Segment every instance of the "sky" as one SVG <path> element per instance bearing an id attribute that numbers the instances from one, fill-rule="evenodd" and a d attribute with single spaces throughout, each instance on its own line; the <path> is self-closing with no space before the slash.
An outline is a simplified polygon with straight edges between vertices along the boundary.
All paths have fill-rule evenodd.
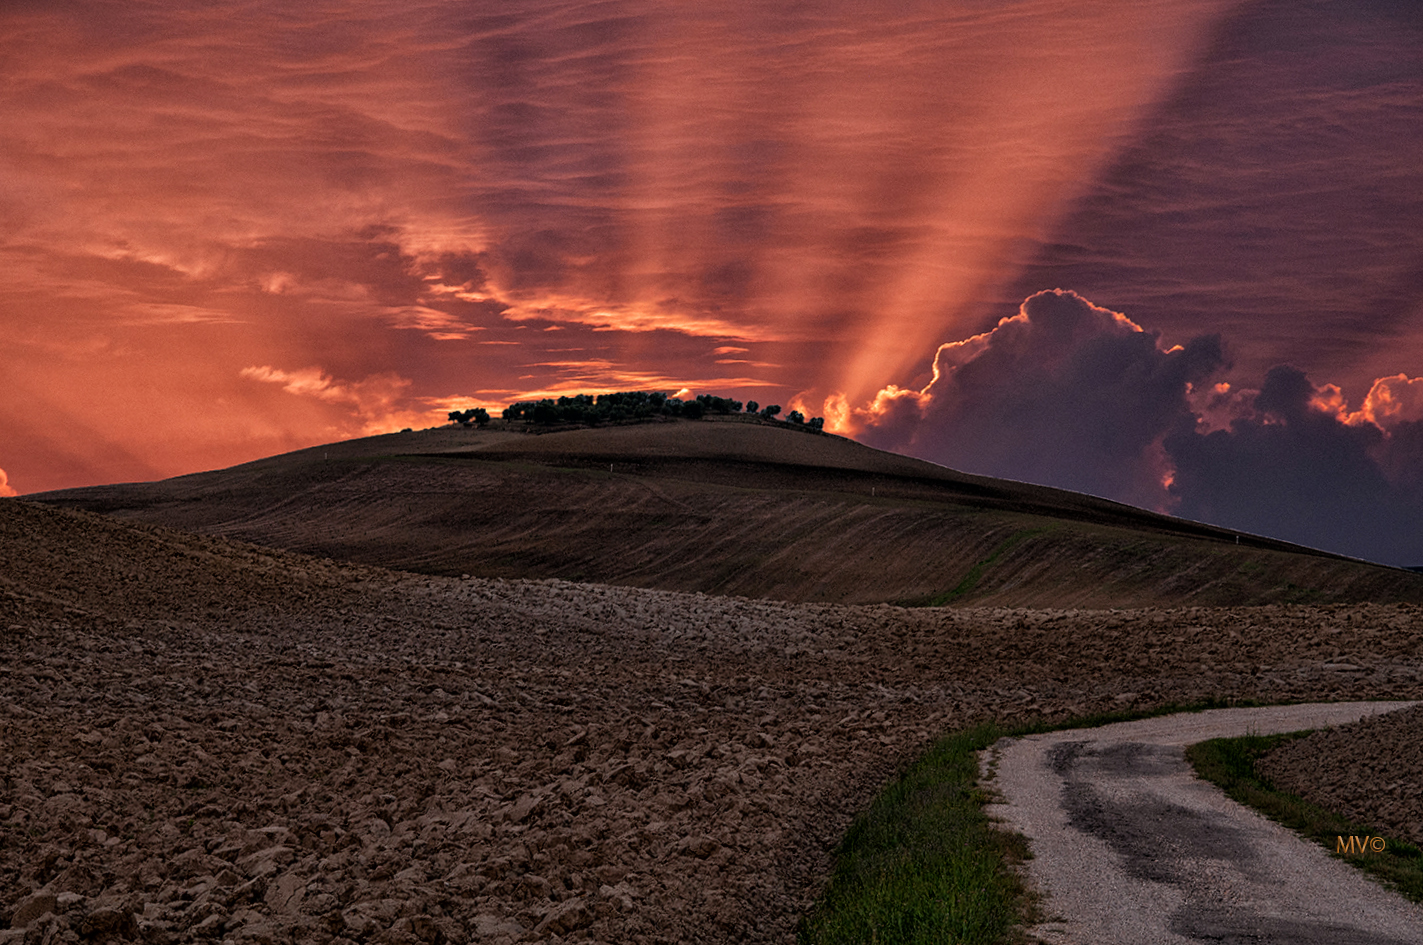
<path id="1" fill-rule="evenodd" d="M 0 494 L 166 477 L 352 436 L 440 424 L 449 410 L 568 393 L 647 389 L 719 394 L 798 408 L 855 439 L 973 472 L 1046 483 L 1391 564 L 1423 564 L 1423 8 L 1411 0 L 992 0 L 761 2 L 205 2 L 61 1 L 0 4 Z"/>

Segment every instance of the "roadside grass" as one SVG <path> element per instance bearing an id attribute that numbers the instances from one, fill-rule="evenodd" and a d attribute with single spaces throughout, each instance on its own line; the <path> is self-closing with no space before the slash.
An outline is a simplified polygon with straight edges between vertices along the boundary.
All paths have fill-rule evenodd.
<path id="1" fill-rule="evenodd" d="M 834 945 L 856 943 L 1001 943 L 1020 919 L 1027 893 L 1011 866 L 1028 855 L 1024 839 L 994 829 L 982 811 L 986 798 L 977 786 L 979 772 L 977 754 L 1006 733 L 994 723 L 985 723 L 942 738 L 852 824 L 841 845 L 829 888 L 798 929 L 801 945 Z"/>
<path id="2" fill-rule="evenodd" d="M 1025 838 L 996 828 L 983 811 L 992 794 L 979 787 L 978 753 L 1002 738 L 1070 728 L 1086 728 L 1179 712 L 1252 705 L 1259 703 L 1212 700 L 1184 705 L 1168 705 L 1149 710 L 1107 713 L 1050 723 L 1041 721 L 1005 729 L 992 721 L 953 732 L 938 741 L 895 782 L 886 787 L 850 827 L 837 850 L 836 864 L 825 892 L 798 926 L 798 945 L 931 945 L 997 945 L 1023 941 L 1021 928 L 1035 920 L 1036 899 L 1021 880 L 1018 866 L 1031 856 Z"/>
<path id="3" fill-rule="evenodd" d="M 1304 731 L 1269 736 L 1249 735 L 1239 738 L 1210 740 L 1187 747 L 1186 755 L 1198 776 L 1217 785 L 1230 797 L 1326 848 L 1332 854 L 1344 859 L 1353 866 L 1383 881 L 1411 900 L 1423 903 L 1423 852 L 1411 844 L 1382 835 L 1376 829 L 1322 808 L 1296 795 L 1276 789 L 1255 767 L 1256 760 L 1275 747 L 1310 733 Z M 1347 843 L 1351 837 L 1383 837 L 1384 851 L 1345 855 L 1337 851 L 1340 836 Z"/>

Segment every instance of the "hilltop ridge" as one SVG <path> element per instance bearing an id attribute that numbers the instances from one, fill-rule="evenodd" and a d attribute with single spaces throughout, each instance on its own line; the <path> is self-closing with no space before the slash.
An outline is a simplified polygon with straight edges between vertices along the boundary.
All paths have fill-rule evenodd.
<path id="1" fill-rule="evenodd" d="M 1423 576 L 1180 519 L 1077 493 L 966 474 L 829 435 L 743 416 L 528 432 L 498 421 L 483 430 L 453 426 L 339 442 L 160 482 L 88 487 L 26 497 L 35 500 L 377 566 L 444 575 L 561 579 L 793 601 L 1020 606 L 1124 607 L 1181 604 L 1234 605 L 1285 602 L 1423 601 Z"/>

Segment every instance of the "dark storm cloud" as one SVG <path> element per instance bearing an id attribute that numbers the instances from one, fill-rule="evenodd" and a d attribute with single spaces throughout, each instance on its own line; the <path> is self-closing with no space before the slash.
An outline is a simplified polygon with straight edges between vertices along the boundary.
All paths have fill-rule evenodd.
<path id="1" fill-rule="evenodd" d="M 977 473 L 1041 483 L 1147 505 L 1160 498 L 1166 473 L 1158 447 L 1165 433 L 1193 420 L 1186 394 L 1226 364 L 1218 336 L 1196 337 L 1185 346 L 1163 351 L 1156 334 L 1144 331 L 1123 316 L 1095 306 L 1074 293 L 1059 291 L 1037 294 L 1023 302 L 1019 314 L 978 339 L 940 349 L 937 366 L 939 377 L 923 396 L 898 399 L 899 416 L 860 435 L 868 443 L 909 452 L 953 467 Z"/>
<path id="2" fill-rule="evenodd" d="M 1164 442 L 1176 473 L 1170 489 L 1175 514 L 1392 564 L 1423 564 L 1423 537 L 1420 533 L 1423 494 L 1415 482 L 1391 482 L 1385 472 L 1395 452 L 1417 453 L 1416 433 L 1411 428 L 1387 433 L 1371 423 L 1348 424 L 1315 406 L 1316 388 L 1300 370 L 1280 365 L 1270 370 L 1253 402 L 1253 415 L 1235 419 L 1228 428 L 1203 435 L 1190 428 L 1174 431 Z"/>
<path id="3" fill-rule="evenodd" d="M 1172 340 L 1219 335 L 1230 342 L 1231 368 L 1200 358 L 1188 392 L 1179 373 L 1137 390 L 1097 349 L 1134 353 L 1138 371 L 1167 360 L 1167 352 L 1104 322 L 1100 338 L 1069 343 L 1065 361 L 1052 342 L 1010 349 L 1002 325 L 975 342 L 940 349 L 937 380 L 922 392 L 887 387 L 863 416 L 877 416 L 866 437 L 962 468 L 1073 488 L 1196 518 L 1399 565 L 1423 562 L 1423 381 L 1408 378 L 1423 366 L 1423 7 L 1394 0 L 1261 0 L 1241 5 L 1218 25 L 1194 67 L 1033 249 L 999 297 L 981 308 L 979 325 L 991 325 L 1003 308 L 1046 286 L 1065 285 L 1134 314 Z M 945 352 L 969 358 L 957 367 Z"/>
<path id="4" fill-rule="evenodd" d="M 923 391 L 889 390 L 860 418 L 868 422 L 859 439 L 972 472 L 1072 489 L 1251 532 L 1390 564 L 1423 564 L 1423 421 L 1419 421 L 1418 381 L 1400 377 L 1379 379 L 1362 409 L 1349 414 L 1334 387 L 1317 387 L 1301 370 L 1283 365 L 1271 368 L 1257 391 L 1212 384 L 1228 367 L 1219 336 L 1199 336 L 1183 346 L 1163 347 L 1159 336 L 1072 293 L 1059 290 L 1035 295 L 989 333 L 939 349 L 935 381 Z"/>

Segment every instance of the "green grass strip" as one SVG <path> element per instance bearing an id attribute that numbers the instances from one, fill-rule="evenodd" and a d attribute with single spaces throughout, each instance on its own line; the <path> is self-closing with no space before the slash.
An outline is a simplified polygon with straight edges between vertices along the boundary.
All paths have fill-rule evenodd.
<path id="1" fill-rule="evenodd" d="M 1024 725 L 1005 730 L 992 722 L 951 733 L 938 741 L 895 782 L 889 785 L 854 822 L 841 842 L 828 888 L 798 927 L 799 945 L 954 943 L 996 945 L 1021 940 L 1021 927 L 1033 921 L 1034 900 L 1014 868 L 1030 855 L 1025 838 L 995 828 L 983 811 L 989 795 L 979 788 L 978 753 L 1001 737 L 1075 728 L 1087 728 L 1180 712 L 1259 704 L 1214 699 L 1185 705 L 1176 704 Z"/>
<path id="2" fill-rule="evenodd" d="M 1276 789 L 1255 767 L 1256 760 L 1275 747 L 1310 732 L 1295 732 L 1268 736 L 1251 735 L 1239 738 L 1211 740 L 1187 747 L 1186 755 L 1198 776 L 1217 785 L 1230 797 L 1326 848 L 1333 855 L 1340 856 L 1352 865 L 1381 880 L 1415 902 L 1423 902 L 1423 852 L 1411 844 L 1382 835 L 1374 828 L 1354 822 L 1343 816 L 1320 807 L 1296 795 Z M 1341 836 L 1347 844 L 1349 838 L 1383 837 L 1384 851 L 1345 855 L 1336 852 Z"/>
<path id="3" fill-rule="evenodd" d="M 1005 733 L 992 723 L 955 733 L 939 741 L 855 821 L 842 842 L 831 883 L 823 898 L 799 926 L 801 945 L 881 943 L 994 943 L 1004 941 L 1010 929 L 1021 921 L 1025 893 L 1010 864 L 1027 856 L 1023 839 L 994 829 L 983 814 L 984 796 L 977 786 L 979 772 L 976 754 Z"/>

